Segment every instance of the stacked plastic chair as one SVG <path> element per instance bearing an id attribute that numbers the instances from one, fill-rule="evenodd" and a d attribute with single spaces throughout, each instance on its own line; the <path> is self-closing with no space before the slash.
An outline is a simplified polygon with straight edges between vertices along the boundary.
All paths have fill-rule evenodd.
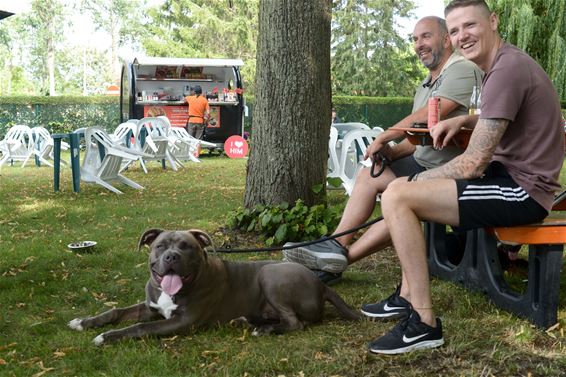
<path id="1" fill-rule="evenodd" d="M 3 164 L 7 162 L 13 163 L 15 161 L 23 161 L 22 166 L 25 166 L 26 163 L 33 154 L 33 139 L 30 127 L 23 125 L 15 125 L 9 129 L 3 140 L 0 141 L 0 152 L 2 156 L 0 159 L 0 171 Z"/>
<path id="2" fill-rule="evenodd" d="M 212 143 L 197 139 L 189 134 L 184 127 L 171 127 L 170 132 L 170 150 L 177 161 L 185 161 L 202 162 L 196 157 L 199 146 L 211 147 L 215 147 L 216 145 Z"/>
<path id="3" fill-rule="evenodd" d="M 39 161 L 53 168 L 52 162 L 54 157 L 53 154 L 54 142 L 52 137 L 49 131 L 45 128 L 40 126 L 36 126 L 31 129 L 33 140 L 33 152 Z M 61 147 L 62 150 L 68 150 L 70 145 L 62 140 Z M 61 162 L 67 165 L 69 163 L 61 159 Z"/>
<path id="4" fill-rule="evenodd" d="M 169 136 L 170 124 L 166 117 L 147 117 L 140 119 L 137 123 L 135 138 L 134 149 L 138 152 L 144 154 L 139 160 L 140 164 L 145 173 L 148 173 L 146 163 L 150 161 L 161 161 L 164 168 L 166 160 L 174 171 L 178 171 L 177 163 L 172 156 L 169 145 Z M 131 165 L 133 161 L 129 161 L 124 168 L 126 168 Z"/>
<path id="5" fill-rule="evenodd" d="M 86 150 L 85 155 L 81 169 L 81 180 L 87 182 L 96 183 L 118 194 L 122 194 L 122 192 L 110 184 L 110 182 L 117 181 L 127 185 L 136 189 L 143 189 L 143 187 L 135 182 L 125 177 L 121 174 L 122 164 L 123 160 L 133 161 L 144 156 L 143 153 L 137 152 L 115 143 L 105 131 L 101 129 L 92 127 L 85 130 L 85 138 Z"/>

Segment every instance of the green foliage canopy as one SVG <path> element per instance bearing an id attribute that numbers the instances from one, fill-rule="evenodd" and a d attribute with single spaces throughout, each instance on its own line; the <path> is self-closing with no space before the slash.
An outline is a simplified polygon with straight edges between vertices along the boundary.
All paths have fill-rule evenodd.
<path id="1" fill-rule="evenodd" d="M 396 23 L 399 17 L 409 17 L 415 6 L 412 0 L 391 1 L 387 0 L 341 0 L 335 2 L 333 11 L 332 46 L 332 82 L 334 94 L 343 95 L 388 96 L 412 96 L 416 85 L 425 74 L 408 41 L 403 38 L 396 29 Z"/>
<path id="2" fill-rule="evenodd" d="M 524 50 L 540 64 L 553 82 L 562 100 L 566 100 L 566 1 L 562 0 L 488 0 L 491 9 L 499 15 L 500 21 L 499 30 L 502 36 L 507 42 L 511 43 Z"/>
<path id="3" fill-rule="evenodd" d="M 255 64 L 259 0 L 234 0 L 230 3 L 226 1 L 188 0 L 167 0 L 160 6 L 149 9 L 148 14 L 152 21 L 147 24 L 147 33 L 142 39 L 142 43 L 149 56 L 174 57 L 227 58 L 241 58 L 245 63 L 242 73 L 244 78 L 255 77 Z M 246 83 L 246 89 L 248 93 L 253 93 L 253 83 Z"/>

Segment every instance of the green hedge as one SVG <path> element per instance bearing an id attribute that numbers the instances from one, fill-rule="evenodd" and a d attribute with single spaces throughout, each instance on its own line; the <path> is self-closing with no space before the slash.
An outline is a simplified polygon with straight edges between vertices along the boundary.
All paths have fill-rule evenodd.
<path id="1" fill-rule="evenodd" d="M 411 113 L 413 99 L 406 97 L 393 97 L 391 98 L 377 97 L 333 96 L 333 103 L 339 117 L 342 122 L 361 122 L 367 124 L 371 127 L 381 126 L 385 129 L 393 125 L 406 116 Z M 255 97 L 247 96 L 246 103 L 249 109 L 249 117 L 245 118 L 245 129 L 249 131 L 253 122 L 253 108 L 255 101 Z"/>
<path id="2" fill-rule="evenodd" d="M 53 133 L 68 132 L 83 127 L 97 126 L 112 132 L 119 123 L 120 118 L 119 107 L 119 97 L 113 96 L 92 96 L 88 97 L 78 96 L 43 97 L 13 96 L 15 97 L 0 97 L 0 135 L 4 135 L 9 127 L 16 124 L 22 124 L 30 126 L 43 126 Z"/>

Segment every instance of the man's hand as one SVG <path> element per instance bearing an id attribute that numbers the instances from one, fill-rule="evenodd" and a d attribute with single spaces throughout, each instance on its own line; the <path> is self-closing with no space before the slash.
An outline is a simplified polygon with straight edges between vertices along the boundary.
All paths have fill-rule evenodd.
<path id="1" fill-rule="evenodd" d="M 367 149 L 364 155 L 364 159 L 370 158 L 373 163 L 374 157 L 374 156 L 377 152 L 381 152 L 386 158 L 390 159 L 391 153 L 391 149 L 387 142 L 378 137 L 373 141 Z"/>
<path id="2" fill-rule="evenodd" d="M 459 132 L 461 128 L 464 124 L 464 119 L 468 116 L 459 116 L 441 121 L 430 129 L 430 135 L 433 141 L 433 147 L 439 150 L 448 145 L 453 137 Z"/>

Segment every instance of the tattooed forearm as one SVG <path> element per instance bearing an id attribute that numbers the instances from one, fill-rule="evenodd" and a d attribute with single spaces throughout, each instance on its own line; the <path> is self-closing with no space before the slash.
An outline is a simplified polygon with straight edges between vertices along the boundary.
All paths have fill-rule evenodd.
<path id="1" fill-rule="evenodd" d="M 425 179 L 442 178 L 465 179 L 479 177 L 483 172 L 489 163 L 497 146 L 507 127 L 509 122 L 503 119 L 480 119 L 477 123 L 474 131 L 471 136 L 469 144 L 465 152 L 444 165 L 437 168 L 425 171 L 418 176 L 418 180 Z"/>

